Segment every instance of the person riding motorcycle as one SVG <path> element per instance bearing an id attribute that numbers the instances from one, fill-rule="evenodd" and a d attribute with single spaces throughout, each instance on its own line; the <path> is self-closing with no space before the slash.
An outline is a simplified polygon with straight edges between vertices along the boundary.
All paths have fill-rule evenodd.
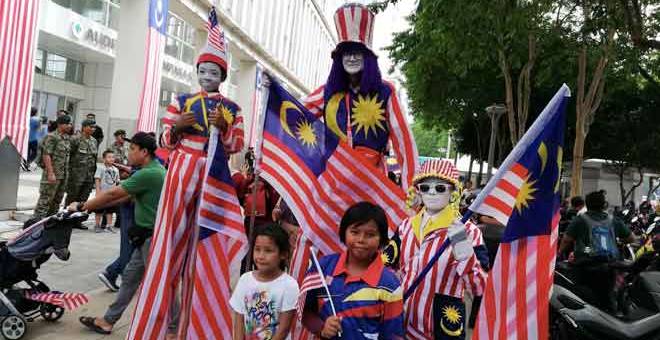
<path id="1" fill-rule="evenodd" d="M 594 303 L 605 310 L 616 311 L 616 302 L 614 289 L 615 281 L 615 272 L 608 264 L 619 259 L 619 255 L 616 242 L 616 238 L 625 243 L 633 243 L 635 239 L 629 228 L 620 220 L 608 214 L 605 210 L 607 206 L 604 193 L 600 190 L 587 195 L 585 201 L 587 209 L 586 213 L 575 217 L 568 227 L 561 241 L 560 250 L 560 255 L 566 255 L 573 249 L 573 258 L 571 262 L 575 269 L 577 283 L 591 289 L 593 293 Z"/>

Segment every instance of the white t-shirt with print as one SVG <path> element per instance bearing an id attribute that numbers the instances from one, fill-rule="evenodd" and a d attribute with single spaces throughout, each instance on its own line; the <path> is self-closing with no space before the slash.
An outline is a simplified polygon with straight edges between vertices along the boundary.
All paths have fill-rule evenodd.
<path id="1" fill-rule="evenodd" d="M 97 168 L 94 177 L 96 179 L 100 179 L 100 187 L 101 191 L 106 191 L 114 186 L 119 185 L 120 181 L 119 173 L 118 169 L 114 166 L 106 166 L 105 164 L 101 164 L 97 166 Z"/>
<path id="2" fill-rule="evenodd" d="M 295 310 L 299 289 L 297 282 L 289 275 L 284 273 L 272 281 L 268 282 L 263 282 L 259 281 L 254 277 L 253 272 L 247 272 L 242 275 L 238 282 L 230 300 L 230 304 L 235 312 L 244 315 L 244 322 L 246 338 L 253 339 L 271 339 L 274 335 L 277 329 L 279 317 L 279 313 Z M 289 335 L 286 339 L 290 339 Z"/>

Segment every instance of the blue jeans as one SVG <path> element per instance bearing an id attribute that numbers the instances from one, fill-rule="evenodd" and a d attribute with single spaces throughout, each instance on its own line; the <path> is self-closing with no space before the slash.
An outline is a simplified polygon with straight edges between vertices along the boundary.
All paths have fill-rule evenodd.
<path id="1" fill-rule="evenodd" d="M 118 258 L 114 262 L 107 266 L 105 270 L 107 278 L 113 282 L 116 281 L 117 277 L 122 273 L 125 267 L 131 258 L 134 249 L 133 245 L 129 242 L 128 231 L 134 224 L 134 204 L 129 202 L 121 205 L 119 209 L 119 216 L 118 218 L 120 230 L 120 253 Z"/>

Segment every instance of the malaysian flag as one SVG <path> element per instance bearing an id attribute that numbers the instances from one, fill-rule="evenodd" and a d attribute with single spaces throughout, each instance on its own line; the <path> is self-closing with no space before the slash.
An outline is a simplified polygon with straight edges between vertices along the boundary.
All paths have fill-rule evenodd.
<path id="1" fill-rule="evenodd" d="M 261 176 L 275 188 L 292 210 L 304 233 L 323 254 L 339 253 L 343 248 L 338 236 L 338 225 L 344 212 L 352 205 L 360 201 L 368 201 L 380 205 L 386 211 L 391 229 L 396 228 L 406 216 L 405 197 L 403 190 L 388 179 L 381 170 L 375 168 L 365 159 L 342 141 L 308 110 L 273 80 L 267 102 L 262 151 Z"/>
<path id="2" fill-rule="evenodd" d="M 27 143 L 29 128 L 28 126 L 34 67 L 34 55 L 37 33 L 37 25 L 40 0 L 23 0 L 21 1 L 0 1 L 0 104 L 0 143 L 7 137 L 24 159 L 27 155 Z"/>
<path id="3" fill-rule="evenodd" d="M 85 294 L 77 293 L 65 293 L 54 291 L 50 292 L 41 293 L 35 292 L 26 292 L 26 298 L 30 300 L 35 301 L 47 303 L 57 306 L 61 307 L 68 310 L 73 310 L 89 302 L 89 298 Z"/>
<path id="4" fill-rule="evenodd" d="M 150 0 L 149 7 L 149 28 L 147 34 L 143 79 L 143 86 L 139 102 L 139 106 L 137 124 L 137 131 L 151 132 L 155 132 L 157 123 L 161 83 L 161 78 L 162 66 L 166 37 L 168 6 L 168 0 Z"/>
<path id="5" fill-rule="evenodd" d="M 313 266 L 309 274 L 305 278 L 300 286 L 299 296 L 297 301 L 296 310 L 297 316 L 299 321 L 301 320 L 304 311 L 304 307 L 307 295 L 308 292 L 315 289 L 323 288 L 323 281 L 325 278 L 320 275 L 320 273 Z"/>
<path id="6" fill-rule="evenodd" d="M 570 92 L 565 84 L 555 95 L 534 123 L 508 156 L 496 174 L 479 195 L 469 210 L 491 216 L 506 226 L 493 268 L 489 274 L 483 299 L 472 339 L 538 339 L 547 337 L 549 320 L 549 300 L 553 277 L 558 231 L 560 196 L 559 192 L 565 124 L 565 109 Z"/>

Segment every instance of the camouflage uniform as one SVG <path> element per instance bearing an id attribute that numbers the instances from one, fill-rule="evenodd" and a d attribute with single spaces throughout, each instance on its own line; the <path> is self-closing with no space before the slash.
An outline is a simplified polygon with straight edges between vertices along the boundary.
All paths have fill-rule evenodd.
<path id="1" fill-rule="evenodd" d="M 83 202 L 87 200 L 94 187 L 94 174 L 96 170 L 96 166 L 98 149 L 96 139 L 92 137 L 87 138 L 81 133 L 71 138 L 71 144 L 69 170 L 70 175 L 68 179 L 66 204 L 68 205 L 72 202 Z"/>
<path id="2" fill-rule="evenodd" d="M 124 142 L 123 145 L 118 145 L 115 141 L 110 147 L 109 149 L 114 153 L 115 159 L 116 162 L 125 165 L 129 164 L 128 163 L 128 157 L 127 159 L 128 149 L 127 142 Z"/>
<path id="3" fill-rule="evenodd" d="M 47 170 L 43 170 L 40 186 L 40 195 L 35 210 L 35 216 L 44 217 L 53 214 L 57 212 L 66 188 L 70 150 L 70 137 L 68 133 L 60 134 L 57 130 L 48 134 L 42 142 L 42 156 L 50 154 L 53 171 L 57 180 L 54 184 L 48 182 Z"/>

